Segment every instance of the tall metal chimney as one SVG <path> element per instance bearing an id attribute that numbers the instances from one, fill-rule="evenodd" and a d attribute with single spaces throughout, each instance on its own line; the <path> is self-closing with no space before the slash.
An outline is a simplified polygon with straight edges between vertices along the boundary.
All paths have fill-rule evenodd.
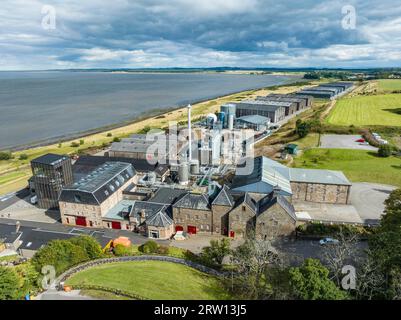
<path id="1" fill-rule="evenodd" d="M 188 147 L 189 155 L 188 159 L 190 163 L 192 159 L 192 150 L 191 129 L 191 106 L 190 104 L 187 106 L 188 110 Z"/>

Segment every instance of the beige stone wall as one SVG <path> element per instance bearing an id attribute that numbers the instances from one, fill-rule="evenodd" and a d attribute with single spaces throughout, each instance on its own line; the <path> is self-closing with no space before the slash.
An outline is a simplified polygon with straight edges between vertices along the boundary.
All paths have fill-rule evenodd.
<path id="1" fill-rule="evenodd" d="M 351 187 L 344 185 L 339 185 L 317 184 L 297 182 L 291 182 L 291 186 L 293 193 L 293 199 L 304 201 L 308 201 L 322 203 L 343 204 L 347 204 Z"/>
<path id="2" fill-rule="evenodd" d="M 228 213 L 231 209 L 231 207 L 218 205 L 212 205 L 212 209 L 213 217 L 212 215 L 213 223 L 213 227 L 212 229 L 213 233 L 217 234 L 228 235 Z"/>
<path id="3" fill-rule="evenodd" d="M 170 239 L 175 232 L 174 224 L 171 225 L 165 228 L 161 227 L 159 227 L 149 226 L 147 229 L 147 236 L 150 237 L 150 233 L 153 231 L 157 231 L 159 234 L 159 239 Z"/>
<path id="4" fill-rule="evenodd" d="M 197 233 L 212 233 L 212 211 L 187 209 L 188 208 L 179 208 L 173 207 L 173 219 L 176 226 L 182 226 L 186 233 L 188 225 L 197 227 Z"/>
<path id="5" fill-rule="evenodd" d="M 253 211 L 246 205 L 242 204 L 230 211 L 228 215 L 229 232 L 228 235 L 231 236 L 230 232 L 234 232 L 234 238 L 238 238 L 240 239 L 246 237 L 247 233 L 253 230 L 254 226 L 254 221 L 255 215 Z"/>
<path id="6" fill-rule="evenodd" d="M 266 211 L 257 217 L 256 221 L 255 230 L 255 234 L 256 238 L 261 240 L 272 239 L 279 236 L 288 236 L 295 232 L 296 225 L 296 221 L 292 219 L 282 207 L 276 203 Z"/>

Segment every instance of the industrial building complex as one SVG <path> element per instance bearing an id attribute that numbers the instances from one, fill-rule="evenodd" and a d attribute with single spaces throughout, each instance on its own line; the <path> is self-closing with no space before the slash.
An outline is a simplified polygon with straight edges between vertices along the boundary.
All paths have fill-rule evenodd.
<path id="1" fill-rule="evenodd" d="M 224 104 L 216 114 L 210 114 L 202 121 L 195 123 L 191 122 L 191 107 L 188 106 L 188 125 L 177 129 L 175 135 L 172 131 L 147 134 L 136 134 L 113 143 L 103 156 L 82 156 L 73 160 L 66 156 L 47 155 L 32 161 L 33 176 L 30 182 L 31 192 L 37 199 L 40 206 L 59 207 L 62 223 L 71 226 L 124 230 L 142 234 L 147 237 L 159 239 L 170 239 L 178 232 L 190 235 L 201 234 L 214 234 L 243 239 L 249 232 L 261 239 L 279 235 L 291 236 L 300 222 L 294 204 L 300 201 L 319 204 L 345 205 L 349 203 L 351 184 L 341 171 L 290 168 L 266 157 L 253 157 L 251 140 L 256 136 L 269 136 L 273 130 L 293 117 L 312 106 L 315 95 L 308 92 L 330 92 L 330 98 L 348 89 L 348 84 L 337 83 L 323 87 L 328 89 L 303 90 L 295 94 L 272 94 L 252 100 Z M 250 164 L 250 171 L 245 174 L 241 171 Z"/>

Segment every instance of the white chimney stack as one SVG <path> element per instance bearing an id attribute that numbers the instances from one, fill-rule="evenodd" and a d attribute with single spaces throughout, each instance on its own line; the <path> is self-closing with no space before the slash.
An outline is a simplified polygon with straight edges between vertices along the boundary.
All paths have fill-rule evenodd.
<path id="1" fill-rule="evenodd" d="M 189 155 L 188 159 L 190 163 L 192 159 L 192 148 L 191 131 L 191 106 L 190 104 L 187 106 L 188 110 L 188 149 Z"/>

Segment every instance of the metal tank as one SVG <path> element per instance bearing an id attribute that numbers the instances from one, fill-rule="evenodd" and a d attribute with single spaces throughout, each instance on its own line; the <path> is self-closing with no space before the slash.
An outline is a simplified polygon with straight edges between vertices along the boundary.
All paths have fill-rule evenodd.
<path id="1" fill-rule="evenodd" d="M 183 162 L 182 164 L 181 162 L 178 168 L 178 174 L 179 184 L 183 185 L 187 185 L 189 181 L 189 175 L 188 164 L 187 162 Z"/>

